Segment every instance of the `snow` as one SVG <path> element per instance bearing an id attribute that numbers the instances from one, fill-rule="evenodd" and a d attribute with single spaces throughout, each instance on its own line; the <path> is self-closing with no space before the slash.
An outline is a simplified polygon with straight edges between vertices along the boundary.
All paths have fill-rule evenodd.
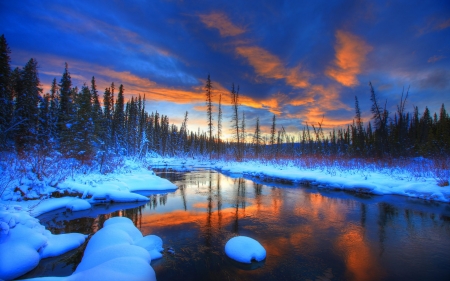
<path id="1" fill-rule="evenodd" d="M 72 211 L 79 211 L 86 210 L 91 208 L 91 204 L 85 200 L 79 199 L 75 198 L 77 199 L 75 199 L 66 205 L 66 209 L 68 209 Z"/>
<path id="2" fill-rule="evenodd" d="M 105 221 L 103 228 L 94 234 L 89 241 L 86 247 L 82 260 L 72 275 L 65 277 L 47 277 L 30 279 L 30 280 L 49 281 L 57 281 L 61 280 L 68 281 L 80 280 L 84 281 L 91 280 L 134 280 L 139 281 L 150 280 L 156 280 L 155 272 L 150 265 L 151 260 L 163 257 L 159 251 L 163 251 L 162 244 L 162 240 L 158 236 L 150 235 L 143 237 L 141 232 L 136 228 L 130 219 L 123 217 L 114 217 Z M 153 255 L 156 251 L 159 255 Z"/>
<path id="3" fill-rule="evenodd" d="M 330 171 L 323 167 L 319 169 L 303 169 L 290 165 L 263 164 L 256 162 L 248 161 L 250 162 L 220 162 L 211 164 L 211 167 L 228 174 L 239 174 L 250 177 L 255 177 L 267 181 L 280 181 L 305 184 L 314 186 L 318 188 L 350 191 L 360 193 L 364 193 L 380 195 L 389 194 L 412 197 L 444 202 L 450 202 L 450 188 L 437 186 L 436 179 L 430 177 L 414 178 L 406 171 L 402 171 L 364 170 L 364 168 L 356 170 L 337 170 Z"/>
<path id="4" fill-rule="evenodd" d="M 161 238 L 155 235 L 148 235 L 140 239 L 135 242 L 135 245 L 139 246 L 145 249 L 149 252 L 152 259 L 158 259 L 162 257 L 162 256 L 161 252 L 164 250 L 162 246 L 163 242 Z"/>
<path id="5" fill-rule="evenodd" d="M 259 262 L 266 258 L 266 251 L 262 245 L 259 242 L 252 238 L 244 236 L 237 236 L 232 238 L 226 243 L 225 248 L 225 254 L 232 259 L 242 263 L 251 263 L 253 259 Z"/>
<path id="6" fill-rule="evenodd" d="M 0 204 L 0 222 L 2 230 L 0 236 L 0 279 L 9 280 L 20 276 L 37 266 L 40 259 L 59 255 L 78 247 L 85 241 L 86 236 L 82 234 L 76 233 L 53 235 L 41 225 L 37 219 L 30 216 L 26 209 L 18 205 L 8 205 Z"/>
<path id="7" fill-rule="evenodd" d="M 161 242 L 160 250 L 162 251 L 162 241 L 159 237 L 152 235 L 143 237 L 141 233 L 128 218 L 120 217 L 114 217 L 106 221 L 103 228 L 93 235 L 86 248 L 81 262 L 74 273 L 65 280 L 156 280 L 155 272 L 150 265 L 151 260 L 159 257 L 152 256 L 152 253 L 155 248 L 155 241 Z M 145 248 L 140 245 L 148 245 L 152 243 L 142 243 L 142 241 L 147 242 L 153 241 L 153 247 Z"/>

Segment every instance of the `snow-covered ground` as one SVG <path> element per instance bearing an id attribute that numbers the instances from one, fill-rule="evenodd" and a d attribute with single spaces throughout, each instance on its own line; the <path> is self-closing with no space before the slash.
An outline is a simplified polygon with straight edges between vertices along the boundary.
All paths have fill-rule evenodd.
<path id="1" fill-rule="evenodd" d="M 148 235 L 144 237 L 140 231 L 136 228 L 130 219 L 123 217 L 114 217 L 105 221 L 103 228 L 94 234 L 87 244 L 82 260 L 72 275 L 65 277 L 49 277 L 26 279 L 27 280 L 60 280 L 71 281 L 80 280 L 84 281 L 89 280 L 116 280 L 149 281 L 156 280 L 155 272 L 150 265 L 150 261 L 162 257 L 161 251 L 163 251 L 161 238 L 154 235 Z"/>
<path id="2" fill-rule="evenodd" d="M 251 177 L 256 177 L 265 181 L 276 181 L 300 183 L 319 188 L 343 190 L 381 195 L 386 194 L 393 194 L 445 202 L 450 202 L 450 186 L 439 186 L 436 178 L 426 173 L 422 173 L 418 176 L 406 169 L 379 168 L 359 166 L 341 168 L 337 166 L 316 166 L 308 168 L 301 167 L 293 161 L 225 161 L 185 158 L 169 158 L 153 157 L 143 162 L 128 160 L 116 171 L 105 175 L 91 170 L 67 173 L 62 177 L 57 178 L 51 175 L 38 179 L 30 168 L 13 175 L 9 174 L 16 169 L 3 166 L 0 190 L 0 279 L 9 280 L 18 277 L 34 268 L 42 258 L 58 255 L 77 247 L 85 241 L 85 235 L 77 233 L 54 235 L 44 228 L 35 217 L 51 211 L 66 210 L 82 213 L 96 204 L 108 202 L 118 203 L 147 201 L 149 198 L 133 192 L 151 191 L 161 193 L 177 190 L 177 186 L 170 182 L 155 175 L 150 168 L 174 166 L 178 169 L 189 169 L 193 167 L 211 168 L 232 175 Z M 154 273 L 149 264 L 150 258 L 160 257 L 160 239 L 152 236 L 143 237 L 130 227 L 127 222 L 120 221 L 120 225 L 125 228 L 128 236 L 112 227 L 98 235 L 99 242 L 94 243 L 87 248 L 99 248 L 86 256 L 75 273 L 63 280 L 78 280 L 105 272 L 111 276 L 120 276 L 130 280 L 131 276 L 118 269 L 121 264 L 131 272 L 136 272 L 137 280 L 143 276 L 154 278 Z M 51 194 L 56 191 L 66 196 L 51 199 Z M 113 256 L 115 252 L 124 254 L 121 258 Z M 116 241 L 110 245 L 108 241 Z"/>
<path id="3" fill-rule="evenodd" d="M 406 196 L 444 202 L 450 202 L 450 186 L 439 186 L 437 179 L 430 174 L 424 172 L 419 175 L 406 169 L 398 168 L 394 169 L 387 167 L 383 169 L 371 166 L 352 168 L 345 168 L 321 166 L 307 169 L 298 167 L 294 162 L 290 161 L 277 162 L 247 161 L 238 162 L 236 161 L 226 161 L 167 158 L 153 158 L 152 163 L 156 166 L 174 166 L 195 167 L 208 167 L 227 174 L 243 175 L 249 177 L 255 177 L 267 181 L 275 181 L 299 183 L 319 188 L 339 190 L 380 195 L 389 194 Z M 415 166 L 420 167 L 428 163 L 421 163 Z M 416 161 L 428 161 L 423 159 L 419 159 Z M 448 170 L 446 174 L 450 174 Z"/>
<path id="4" fill-rule="evenodd" d="M 134 191 L 150 191 L 165 192 L 177 190 L 177 186 L 170 182 L 157 176 L 150 170 L 142 167 L 141 163 L 128 160 L 118 172 L 105 175 L 98 173 L 76 173 L 55 185 L 45 184 L 52 181 L 44 179 L 36 183 L 31 173 L 12 179 L 2 191 L 0 205 L 0 280 L 10 280 L 20 276 L 34 268 L 42 258 L 57 256 L 78 247 L 85 242 L 86 235 L 78 233 L 71 233 L 56 235 L 51 234 L 35 217 L 51 211 L 67 209 L 76 212 L 90 209 L 93 204 L 111 202 L 115 203 L 149 201 L 147 197 L 134 193 Z M 121 221 L 112 231 L 110 226 L 103 231 L 99 231 L 104 237 L 95 239 L 102 241 L 97 243 L 90 242 L 87 248 L 97 247 L 102 243 L 107 243 L 117 244 L 114 249 L 110 247 L 94 257 L 84 259 L 74 274 L 64 280 L 77 280 L 86 279 L 86 275 L 104 277 L 103 272 L 118 277 L 114 280 L 145 280 L 154 278 L 154 273 L 149 264 L 151 255 L 153 259 L 161 257 L 160 253 L 162 242 L 157 236 L 151 236 L 143 237 L 131 222 Z M 56 198 L 49 196 L 56 191 L 62 194 L 73 195 Z M 127 257 L 112 259 L 111 252 L 121 253 Z M 107 258 L 99 262 L 98 255 L 103 256 L 105 251 L 109 253 Z M 127 238 L 117 227 L 123 228 L 132 238 Z M 132 245 L 126 247 L 121 244 L 126 242 Z M 134 272 L 137 277 L 132 277 L 128 272 Z M 119 237 L 117 241 L 106 237 Z M 39 199 L 27 200 L 31 197 L 38 197 Z M 121 266 L 127 269 L 121 271 Z"/>

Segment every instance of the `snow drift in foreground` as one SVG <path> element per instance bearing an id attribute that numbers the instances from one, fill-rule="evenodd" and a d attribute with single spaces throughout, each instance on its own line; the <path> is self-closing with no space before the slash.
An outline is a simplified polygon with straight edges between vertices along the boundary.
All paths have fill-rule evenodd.
<path id="1" fill-rule="evenodd" d="M 57 256 L 80 246 L 85 241 L 86 235 L 76 233 L 53 235 L 41 225 L 37 219 L 32 217 L 18 205 L 0 205 L 0 279 L 5 280 L 10 280 L 20 276 L 31 270 L 38 265 L 40 259 L 50 257 Z"/>
<path id="2" fill-rule="evenodd" d="M 150 265 L 151 260 L 162 257 L 161 253 L 162 249 L 162 241 L 158 236 L 150 235 L 143 237 L 141 233 L 128 218 L 122 217 L 114 217 L 106 221 L 103 228 L 93 235 L 87 245 L 81 262 L 74 273 L 67 277 L 48 277 L 28 279 L 26 280 L 63 280 L 67 281 L 110 280 L 125 280 L 133 281 L 156 280 L 155 272 Z"/>
<path id="3" fill-rule="evenodd" d="M 232 238 L 226 243 L 225 247 L 225 251 L 228 257 L 242 263 L 251 263 L 253 259 L 259 262 L 266 258 L 266 251 L 262 245 L 257 241 L 249 237 L 243 236 L 237 236 Z"/>

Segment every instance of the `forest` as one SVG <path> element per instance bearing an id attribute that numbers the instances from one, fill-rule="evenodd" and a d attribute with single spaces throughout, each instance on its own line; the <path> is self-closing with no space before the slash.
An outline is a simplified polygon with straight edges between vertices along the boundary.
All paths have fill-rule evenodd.
<path id="1" fill-rule="evenodd" d="M 401 159 L 411 157 L 425 157 L 442 158 L 450 154 L 450 118 L 443 103 L 439 113 L 431 113 L 427 107 L 422 111 L 416 106 L 412 113 L 407 111 L 408 91 L 404 92 L 395 112 L 388 112 L 385 101 L 379 100 L 373 86 L 369 82 L 368 95 L 372 103 L 372 120 L 363 122 L 357 96 L 355 99 L 355 116 L 352 123 L 346 127 L 324 132 L 321 123 L 304 125 L 303 129 L 297 133 L 287 133 L 283 127 L 277 126 L 277 115 L 273 115 L 270 133 L 262 133 L 258 117 L 255 124 L 247 124 L 239 102 L 239 86 L 232 85 L 229 97 L 212 95 L 213 84 L 209 75 L 205 87 L 207 132 L 194 129 L 188 130 L 188 111 L 181 126 L 170 124 L 169 117 L 155 112 L 147 113 L 145 94 L 134 97 L 125 102 L 126 85 L 117 86 L 113 83 L 101 93 L 93 76 L 90 85 L 74 86 L 67 62 L 59 81 L 54 77 L 49 94 L 42 92 L 36 59 L 31 58 L 24 67 L 11 69 L 11 51 L 3 34 L 0 41 L 0 148 L 3 153 L 16 153 L 20 158 L 32 153 L 44 156 L 56 155 L 77 160 L 84 164 L 97 163 L 101 166 L 115 157 L 128 156 L 142 158 L 150 154 L 182 158 L 200 156 L 212 159 L 231 159 L 241 161 L 248 159 L 260 159 L 271 160 L 308 157 L 354 158 L 371 160 Z M 231 122 L 223 122 L 222 99 L 230 99 L 232 105 Z M 223 139 L 223 130 L 232 130 L 233 140 Z M 215 112 L 212 107 L 219 107 Z"/>

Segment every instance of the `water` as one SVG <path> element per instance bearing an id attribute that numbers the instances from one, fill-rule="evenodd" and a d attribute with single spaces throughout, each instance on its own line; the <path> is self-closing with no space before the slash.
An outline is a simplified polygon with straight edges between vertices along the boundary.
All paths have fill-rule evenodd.
<path id="1" fill-rule="evenodd" d="M 155 170 L 159 176 L 169 179 L 180 187 L 176 192 L 162 195 L 148 194 L 151 200 L 144 205 L 102 205 L 88 211 L 73 213 L 57 211 L 40 217 L 42 223 L 54 233 L 77 232 L 91 234 L 101 228 L 105 220 L 113 216 L 128 216 L 144 234 L 156 234 L 162 238 L 166 247 L 173 247 L 175 254 L 165 252 L 163 258 L 151 262 L 158 280 L 450 280 L 450 205 L 396 196 L 363 196 L 342 192 L 318 190 L 299 186 L 273 185 L 241 178 L 233 178 L 210 170 L 176 171 L 169 169 Z M 244 235 L 256 239 L 266 248 L 267 257 L 264 262 L 245 265 L 234 262 L 224 254 L 224 244 L 235 235 Z M 82 258 L 82 248 L 70 252 L 61 257 L 42 260 L 39 267 L 23 277 L 50 276 L 68 276 Z"/>

